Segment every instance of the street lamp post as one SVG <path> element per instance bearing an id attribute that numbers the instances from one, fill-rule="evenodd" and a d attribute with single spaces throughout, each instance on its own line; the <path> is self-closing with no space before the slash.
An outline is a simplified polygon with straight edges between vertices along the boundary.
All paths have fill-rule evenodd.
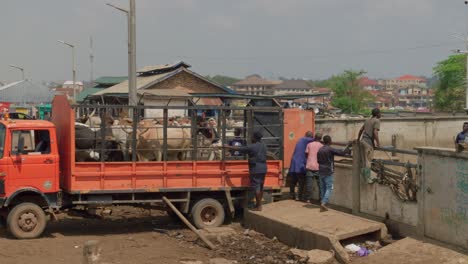
<path id="1" fill-rule="evenodd" d="M 127 17 L 128 31 L 128 72 L 129 94 L 129 106 L 137 106 L 137 99 L 136 76 L 136 30 L 135 7 L 135 0 L 130 0 L 130 6 L 129 10 L 119 7 L 109 3 L 107 5 L 125 13 Z"/>
<path id="2" fill-rule="evenodd" d="M 22 80 L 25 80 L 24 69 L 24 68 L 17 66 L 13 65 L 9 65 L 10 67 L 15 68 L 21 70 L 22 74 Z"/>
<path id="3" fill-rule="evenodd" d="M 76 102 L 76 70 L 75 53 L 75 45 L 65 42 L 61 40 L 57 40 L 58 42 L 70 47 L 71 49 L 72 47 L 72 64 L 73 82 L 73 101 Z"/>

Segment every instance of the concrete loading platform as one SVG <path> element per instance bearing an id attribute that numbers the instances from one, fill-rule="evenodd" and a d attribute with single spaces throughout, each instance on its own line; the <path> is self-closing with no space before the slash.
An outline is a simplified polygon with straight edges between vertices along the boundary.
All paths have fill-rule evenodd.
<path id="1" fill-rule="evenodd" d="M 288 200 L 264 205 L 262 212 L 245 210 L 244 221 L 245 226 L 263 234 L 271 238 L 275 237 L 280 241 L 290 246 L 308 250 L 315 249 L 330 250 L 334 250 L 339 261 L 344 263 L 349 262 L 350 258 L 340 242 L 365 235 L 370 238 L 376 240 L 384 239 L 387 235 L 387 231 L 386 226 L 382 223 L 355 216 L 330 209 L 328 212 L 320 212 L 319 206 Z"/>

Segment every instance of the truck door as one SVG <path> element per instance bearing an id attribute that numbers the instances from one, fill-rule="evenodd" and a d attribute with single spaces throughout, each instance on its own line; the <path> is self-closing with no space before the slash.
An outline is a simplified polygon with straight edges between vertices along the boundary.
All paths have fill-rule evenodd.
<path id="1" fill-rule="evenodd" d="M 33 187 L 45 193 L 58 191 L 57 181 L 58 165 L 58 156 L 56 148 L 52 148 L 50 131 L 46 129 L 38 129 L 36 130 L 12 130 L 11 139 L 9 175 L 10 185 L 15 189 L 26 187 Z"/>

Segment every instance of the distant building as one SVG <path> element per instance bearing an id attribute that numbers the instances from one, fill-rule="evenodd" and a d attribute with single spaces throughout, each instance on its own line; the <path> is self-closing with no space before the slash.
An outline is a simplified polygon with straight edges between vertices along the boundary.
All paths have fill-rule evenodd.
<path id="1" fill-rule="evenodd" d="M 285 80 L 271 88 L 274 90 L 273 94 L 276 95 L 287 95 L 308 94 L 312 94 L 313 90 L 313 88 L 304 80 Z"/>
<path id="2" fill-rule="evenodd" d="M 182 61 L 172 64 L 146 66 L 137 71 L 137 92 L 140 102 L 149 106 L 187 106 L 195 104 L 200 105 L 221 105 L 222 102 L 218 95 L 233 93 L 233 91 L 215 83 L 200 75 L 188 69 L 190 65 Z M 101 101 L 102 100 L 111 104 L 127 104 L 129 88 L 128 81 L 123 82 L 97 92 L 87 97 Z M 145 117 L 162 117 L 163 113 L 161 109 L 145 109 Z M 186 109 L 171 110 L 170 116 L 186 115 Z M 201 95 L 213 94 L 213 97 L 208 98 Z M 200 97 L 193 101 L 198 93 Z"/>
<path id="3" fill-rule="evenodd" d="M 411 75 L 404 75 L 394 79 L 384 79 L 378 80 L 378 84 L 383 87 L 384 90 L 393 92 L 396 91 L 401 88 L 416 87 L 420 87 L 427 88 L 427 80 L 424 78 L 419 77 Z"/>
<path id="4" fill-rule="evenodd" d="M 414 108 L 421 107 L 428 107 L 432 105 L 432 101 L 433 97 L 431 90 L 425 87 L 420 87 L 414 86 L 416 87 L 401 88 L 397 91 L 398 105 L 404 107 L 410 107 Z"/>
<path id="5" fill-rule="evenodd" d="M 388 92 L 376 90 L 372 90 L 368 92 L 375 98 L 371 101 L 368 106 L 370 108 L 384 108 L 382 109 L 394 107 L 398 102 L 393 95 L 393 94 Z"/>
<path id="6" fill-rule="evenodd" d="M 358 80 L 358 85 L 364 89 L 367 90 L 379 90 L 382 88 L 376 80 L 369 79 L 368 77 L 363 77 Z"/>
<path id="7" fill-rule="evenodd" d="M 233 90 L 240 94 L 253 95 L 274 95 L 276 91 L 272 88 L 282 82 L 278 80 L 270 80 L 264 79 L 259 75 L 255 74 L 248 76 L 242 80 L 233 84 L 232 86 Z"/>
<path id="8" fill-rule="evenodd" d="M 84 89 L 84 86 L 83 82 L 80 81 L 76 81 L 75 84 L 75 88 L 78 94 L 80 92 Z M 65 81 L 62 86 L 62 88 L 67 89 L 73 89 L 73 81 Z"/>

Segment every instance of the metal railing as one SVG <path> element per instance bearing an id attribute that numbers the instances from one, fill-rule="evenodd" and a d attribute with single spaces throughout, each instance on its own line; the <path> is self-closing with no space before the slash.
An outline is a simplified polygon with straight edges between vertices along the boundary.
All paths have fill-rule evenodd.
<path id="1" fill-rule="evenodd" d="M 202 106 L 140 106 L 132 107 L 125 105 L 75 105 L 73 107 L 80 117 L 75 121 L 84 125 L 75 124 L 75 145 L 77 161 L 96 161 L 107 162 L 130 161 L 214 160 L 237 159 L 246 159 L 246 155 L 233 157 L 230 152 L 216 146 L 227 144 L 234 139 L 249 143 L 254 131 L 261 131 L 264 137 L 263 141 L 267 147 L 271 159 L 283 159 L 283 114 L 280 107 L 250 107 Z M 241 135 L 235 137 L 233 131 L 237 128 L 241 130 Z M 214 118 L 217 123 L 213 126 L 209 125 L 209 118 Z"/>

